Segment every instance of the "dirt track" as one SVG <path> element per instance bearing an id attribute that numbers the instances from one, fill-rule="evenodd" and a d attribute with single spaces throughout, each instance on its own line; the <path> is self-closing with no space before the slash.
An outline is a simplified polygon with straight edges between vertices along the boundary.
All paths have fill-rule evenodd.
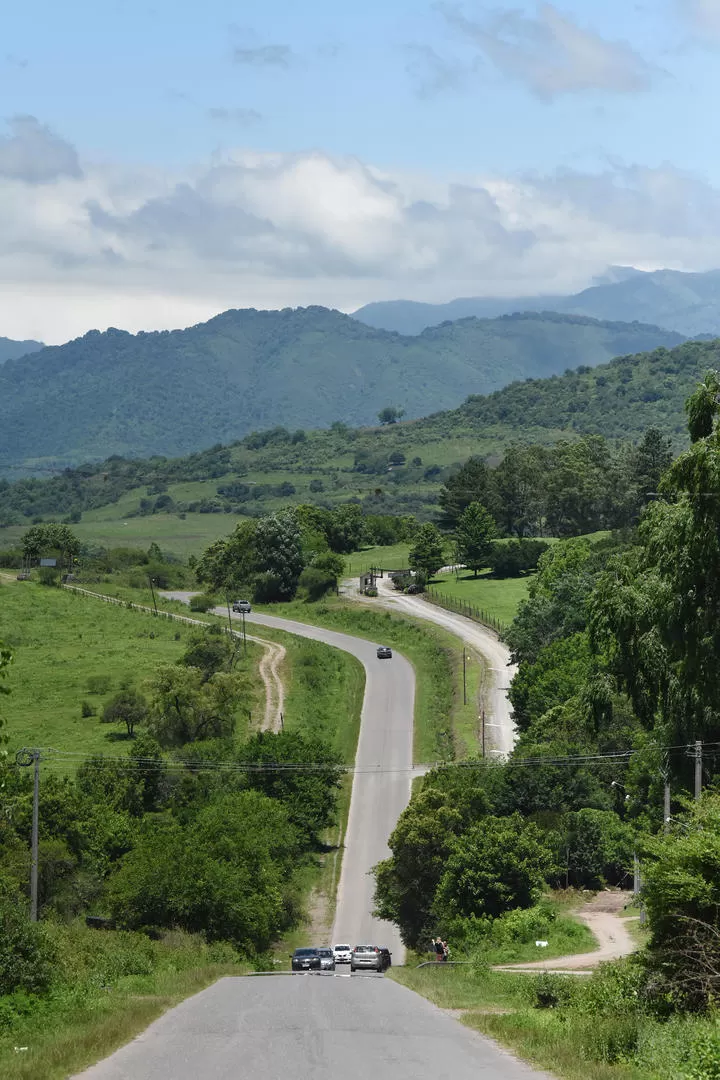
<path id="1" fill-rule="evenodd" d="M 619 913 L 628 901 L 630 894 L 610 891 L 597 894 L 587 905 L 577 912 L 578 916 L 588 927 L 596 938 L 598 945 L 596 951 L 529 963 L 498 966 L 495 970 L 514 971 L 539 971 L 574 972 L 591 969 L 605 961 L 618 959 L 632 953 L 637 947 L 627 929 L 627 920 L 620 917 Z"/>

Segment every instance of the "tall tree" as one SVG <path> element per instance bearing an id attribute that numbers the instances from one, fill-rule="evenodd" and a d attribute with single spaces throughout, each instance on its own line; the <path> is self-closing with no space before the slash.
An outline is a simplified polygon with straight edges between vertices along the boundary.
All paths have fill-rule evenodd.
<path id="1" fill-rule="evenodd" d="M 443 528 L 454 529 L 463 511 L 473 502 L 478 502 L 487 507 L 494 515 L 498 501 L 494 475 L 482 458 L 475 456 L 469 459 L 459 470 L 448 479 L 439 494 L 439 502 L 442 512 L 440 524 Z"/>
<path id="2" fill-rule="evenodd" d="M 417 531 L 415 542 L 411 548 L 408 556 L 410 567 L 422 573 L 428 578 L 432 577 L 444 564 L 444 539 L 436 526 L 431 523 L 425 523 Z"/>
<path id="3" fill-rule="evenodd" d="M 263 599 L 272 600 L 288 600 L 294 596 L 304 564 L 301 529 L 296 515 L 293 510 L 284 510 L 259 520 L 255 531 L 256 564 L 259 574 L 256 578 L 256 596 L 261 578 Z"/>
<path id="4" fill-rule="evenodd" d="M 545 481 L 548 452 L 545 447 L 526 447 L 511 445 L 505 452 L 503 459 L 494 472 L 494 480 L 497 490 L 499 506 L 497 519 L 502 525 L 506 533 L 520 537 L 536 535 L 541 527 L 545 503 Z"/>
<path id="5" fill-rule="evenodd" d="M 401 419 L 404 414 L 404 410 L 393 406 L 389 406 L 382 409 L 378 414 L 378 419 L 381 425 L 389 425 L 397 423 Z"/>
<path id="6" fill-rule="evenodd" d="M 478 501 L 469 504 L 460 516 L 454 534 L 457 547 L 457 559 L 475 572 L 473 576 L 477 577 L 478 570 L 487 566 L 489 557 L 493 549 L 493 541 L 497 534 L 496 524 L 491 514 Z"/>

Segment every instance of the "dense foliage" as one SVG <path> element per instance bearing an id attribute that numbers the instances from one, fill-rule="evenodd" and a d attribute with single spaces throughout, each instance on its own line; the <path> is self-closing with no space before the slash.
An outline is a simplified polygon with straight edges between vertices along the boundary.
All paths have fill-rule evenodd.
<path id="1" fill-rule="evenodd" d="M 486 321 L 471 319 L 429 330 L 415 339 L 375 330 L 336 311 L 313 307 L 280 311 L 232 310 L 189 329 L 132 335 L 121 330 L 91 331 L 82 338 L 3 364 L 0 368 L 0 462 L 9 463 L 51 458 L 62 465 L 113 454 L 179 454 L 280 423 L 291 428 L 326 427 L 339 418 L 351 424 L 372 424 L 378 411 L 393 401 L 411 417 L 424 414 L 430 399 L 440 407 L 453 407 L 465 394 L 492 391 L 514 379 L 558 373 L 579 360 L 594 366 L 622 353 L 678 343 L 678 336 L 662 329 L 634 324 L 606 324 L 583 318 L 545 314 L 521 315 Z M 353 372 L 349 393 L 347 372 Z"/>

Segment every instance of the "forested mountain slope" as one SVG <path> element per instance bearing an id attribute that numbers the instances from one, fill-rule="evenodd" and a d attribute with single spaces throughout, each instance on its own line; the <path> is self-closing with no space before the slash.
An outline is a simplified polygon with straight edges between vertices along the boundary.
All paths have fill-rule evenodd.
<path id="1" fill-rule="evenodd" d="M 336 311 L 315 307 L 281 311 L 231 310 L 190 329 L 132 335 L 119 330 L 93 331 L 65 345 L 43 349 L 31 357 L 8 361 L 0 371 L 0 466 L 30 461 L 69 464 L 113 455 L 183 454 L 278 424 L 291 428 L 321 428 L 339 419 L 351 425 L 371 425 L 380 409 L 389 405 L 403 408 L 407 417 L 421 416 L 433 408 L 452 408 L 470 393 L 487 393 L 518 379 L 548 375 L 582 363 L 593 366 L 618 354 L 678 343 L 682 336 L 641 324 L 601 323 L 587 318 L 552 314 L 526 314 L 491 320 L 469 319 L 433 328 L 415 338 L 373 329 Z"/>
<path id="2" fill-rule="evenodd" d="M 689 337 L 720 334 L 720 270 L 692 273 L 669 270 L 648 272 L 618 267 L 620 280 L 595 285 L 571 296 L 553 295 L 506 298 L 462 298 L 443 304 L 419 303 L 401 300 L 368 304 L 354 313 L 354 317 L 372 326 L 409 334 L 420 334 L 425 327 L 437 325 L 443 321 L 468 317 L 493 317 L 517 311 L 551 311 L 588 316 L 603 320 L 639 321 L 669 328 Z"/>
<path id="3" fill-rule="evenodd" d="M 0 337 L 0 365 L 4 364 L 7 360 L 15 359 L 24 355 L 35 352 L 43 348 L 42 343 L 31 340 L 18 341 L 3 337 Z"/>

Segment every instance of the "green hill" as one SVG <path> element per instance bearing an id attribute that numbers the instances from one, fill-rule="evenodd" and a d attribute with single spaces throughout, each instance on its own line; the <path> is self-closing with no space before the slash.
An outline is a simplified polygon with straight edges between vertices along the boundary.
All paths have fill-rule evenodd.
<path id="1" fill-rule="evenodd" d="M 368 304 L 354 313 L 354 317 L 371 326 L 408 334 L 419 334 L 428 326 L 467 317 L 493 317 L 517 311 L 550 311 L 588 316 L 602 320 L 639 321 L 672 329 L 688 337 L 720 334 L 720 270 L 697 273 L 663 270 L 644 272 L 628 268 L 613 268 L 609 282 L 597 284 L 574 295 L 503 298 L 462 298 L 438 305 L 401 300 Z"/>
<path id="2" fill-rule="evenodd" d="M 31 357 L 7 361 L 0 370 L 0 466 L 29 462 L 67 465 L 113 455 L 182 454 L 279 424 L 292 428 L 321 428 L 340 420 L 353 425 L 371 424 L 381 408 L 391 405 L 403 408 L 407 417 L 417 417 L 434 408 L 452 408 L 470 393 L 488 393 L 520 378 L 546 376 L 580 364 L 596 365 L 620 353 L 680 343 L 682 336 L 642 324 L 601 323 L 588 318 L 553 314 L 522 314 L 491 320 L 468 319 L 435 327 L 414 338 L 376 330 L 338 312 L 314 307 L 279 311 L 229 311 L 191 329 L 132 335 L 119 330 L 95 331 L 62 346 L 45 348 Z"/>
<path id="3" fill-rule="evenodd" d="M 31 340 L 18 341 L 3 337 L 0 337 L 0 365 L 4 364 L 6 361 L 15 359 L 30 353 L 36 352 L 44 347 L 42 343 Z"/>
<path id="4" fill-rule="evenodd" d="M 638 442 L 649 426 L 660 427 L 679 451 L 687 440 L 684 403 L 707 369 L 720 367 L 720 341 L 686 343 L 673 349 L 622 357 L 591 370 L 586 366 L 560 376 L 515 383 L 486 397 L 470 396 L 462 406 L 421 419 L 380 428 L 335 428 L 295 434 L 280 426 L 182 458 L 127 459 L 115 456 L 102 463 L 65 471 L 48 479 L 30 478 L 11 483 L 0 479 L 0 527 L 0 548 L 14 544 L 32 518 L 72 517 L 82 538 L 109 546 L 119 543 L 147 546 L 152 539 L 172 551 L 195 551 L 231 528 L 237 514 L 253 517 L 291 503 L 310 502 L 331 506 L 358 499 L 368 513 L 414 513 L 427 516 L 435 512 L 439 487 L 462 461 L 475 454 L 497 460 L 509 443 L 548 443 L 593 433 L 624 442 Z"/>

